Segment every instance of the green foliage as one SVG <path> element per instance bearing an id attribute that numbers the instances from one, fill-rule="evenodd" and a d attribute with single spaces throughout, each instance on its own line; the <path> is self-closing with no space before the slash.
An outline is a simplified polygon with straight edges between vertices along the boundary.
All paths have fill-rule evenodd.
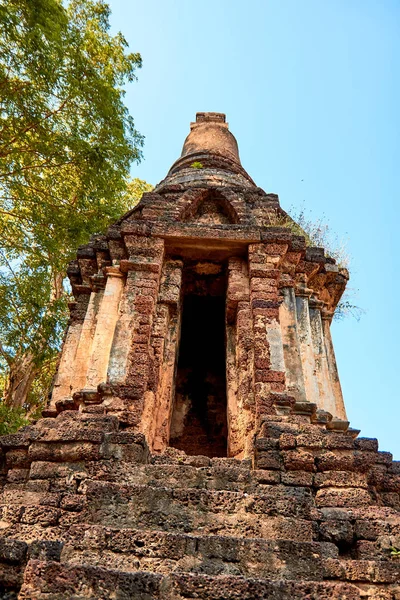
<path id="1" fill-rule="evenodd" d="M 58 339 L 58 343 L 55 349 L 46 360 L 41 361 L 39 369 L 33 381 L 26 398 L 24 406 L 29 413 L 29 417 L 34 419 L 39 418 L 49 399 L 49 393 L 51 389 L 58 360 L 59 354 L 60 341 L 62 338 L 62 332 Z M 58 323 L 58 328 L 61 329 L 60 323 Z"/>
<path id="2" fill-rule="evenodd" d="M 191 168 L 198 169 L 203 169 L 203 164 L 200 162 L 196 161 L 191 164 Z"/>
<path id="3" fill-rule="evenodd" d="M 307 214 L 304 207 L 297 211 L 292 206 L 289 210 L 290 216 L 297 224 L 301 231 L 305 233 L 306 239 L 309 245 L 319 247 L 323 247 L 327 256 L 335 259 L 336 263 L 339 267 L 349 268 L 350 258 L 347 248 L 347 240 L 341 239 L 331 231 L 328 220 L 325 216 L 315 219 L 312 218 L 311 214 Z"/>
<path id="4" fill-rule="evenodd" d="M 109 7 L 102 1 L 71 0 L 65 8 L 60 0 L 11 0 L 0 7 L 0 79 L 1 83 L 0 206 L 2 217 L 0 233 L 6 246 L 23 252 L 35 242 L 37 260 L 48 264 L 50 258 L 62 271 L 71 254 L 71 248 L 85 242 L 90 232 L 103 231 L 110 221 L 121 214 L 121 195 L 125 189 L 131 162 L 140 158 L 142 141 L 123 102 L 123 81 L 133 81 L 135 68 L 142 66 L 139 54 L 125 54 L 126 42 L 120 33 L 116 37 L 109 36 Z M 83 215 L 88 227 L 82 228 Z"/>
<path id="5" fill-rule="evenodd" d="M 7 257 L 7 253 L 0 251 L 0 259 L 3 263 L 0 272 L 0 322 L 2 329 L 1 336 L 4 358 L 13 356 L 13 350 L 17 349 L 21 352 L 32 350 L 40 363 L 48 359 L 59 346 L 59 339 L 66 324 L 62 316 L 66 314 L 66 299 L 65 294 L 52 298 L 52 282 L 48 266 L 41 264 L 32 264 L 31 257 L 27 256 L 13 267 Z M 46 345 L 42 344 L 45 337 Z"/>
<path id="6" fill-rule="evenodd" d="M 41 372 L 54 364 L 67 318 L 65 280 L 66 264 L 74 257 L 78 246 L 87 242 L 91 234 L 103 232 L 109 224 L 135 205 L 142 193 L 150 188 L 145 182 L 129 179 L 131 161 L 140 161 L 142 140 L 123 101 L 125 83 L 136 79 L 135 70 L 141 66 L 141 55 L 127 52 L 127 43 L 122 35 L 111 36 L 109 32 L 109 6 L 102 0 L 5 0 L 0 0 L 0 234 L 2 250 L 0 254 L 0 371 L 6 375 L 5 396 L 12 384 L 18 385 L 18 372 L 41 373 L 31 389 L 29 381 L 22 402 L 43 403 L 50 376 Z"/>
<path id="7" fill-rule="evenodd" d="M 314 220 L 311 215 L 306 213 L 305 207 L 298 209 L 292 206 L 287 213 L 280 210 L 271 211 L 264 226 L 286 227 L 296 235 L 304 236 L 307 246 L 323 247 L 326 255 L 335 259 L 336 263 L 339 267 L 348 269 L 350 261 L 350 257 L 346 245 L 346 240 L 339 239 L 337 235 L 333 234 L 325 217 L 321 217 Z M 335 309 L 334 320 L 341 320 L 349 316 L 354 317 L 358 322 L 365 311 L 361 308 L 354 304 L 352 298 L 355 294 L 355 290 L 347 290 Z"/>
<path id="8" fill-rule="evenodd" d="M 0 435 L 5 435 L 10 434 L 16 432 L 20 428 L 30 423 L 26 417 L 26 413 L 24 409 L 20 408 L 14 408 L 6 405 L 4 402 L 0 401 Z"/>
<path id="9" fill-rule="evenodd" d="M 400 558 L 400 549 L 397 548 L 393 546 L 391 546 L 390 549 L 390 556 L 393 558 Z"/>

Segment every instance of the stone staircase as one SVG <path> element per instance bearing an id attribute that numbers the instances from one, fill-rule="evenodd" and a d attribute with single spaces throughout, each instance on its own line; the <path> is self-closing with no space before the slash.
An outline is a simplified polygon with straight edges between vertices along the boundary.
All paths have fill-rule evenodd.
<path id="1" fill-rule="evenodd" d="M 3 484 L 1 497 L 0 596 L 3 600 L 124 599 L 148 600 L 153 599 L 288 599 L 400 599 L 400 558 L 391 556 L 391 547 L 400 547 L 400 467 L 388 453 L 378 452 L 376 440 L 354 438 L 354 432 L 333 432 L 301 415 L 271 416 L 261 422 L 253 460 L 191 456 L 170 448 L 163 456 L 150 456 L 143 435 L 120 429 L 117 417 L 67 410 L 55 418 L 46 418 L 16 434 L 1 438 Z"/>

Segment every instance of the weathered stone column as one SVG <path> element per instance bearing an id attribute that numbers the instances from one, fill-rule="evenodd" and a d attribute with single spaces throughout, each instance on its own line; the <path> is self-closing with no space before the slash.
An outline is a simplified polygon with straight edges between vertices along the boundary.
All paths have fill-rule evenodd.
<path id="1" fill-rule="evenodd" d="M 318 408 L 325 410 L 335 416 L 335 402 L 332 387 L 324 339 L 321 316 L 321 310 L 322 303 L 311 298 L 309 302 L 309 307 L 311 330 L 314 353 L 316 378 L 319 392 L 319 401 Z"/>
<path id="2" fill-rule="evenodd" d="M 107 279 L 105 289 L 97 317 L 96 329 L 94 334 L 85 388 L 96 390 L 98 385 L 107 381 L 107 372 L 113 338 L 116 324 L 118 320 L 119 312 L 119 305 L 124 283 L 123 280 L 124 276 L 118 267 L 107 267 L 104 269 Z"/>
<path id="3" fill-rule="evenodd" d="M 347 417 L 338 371 L 330 328 L 332 318 L 332 314 L 322 310 L 321 318 L 322 316 L 322 323 L 324 340 L 330 379 L 334 397 L 334 403 L 335 405 L 332 414 L 342 420 L 347 421 Z"/>
<path id="4" fill-rule="evenodd" d="M 298 335 L 303 372 L 306 396 L 307 401 L 319 405 L 319 393 L 318 384 L 316 376 L 316 369 L 314 351 L 312 339 L 310 319 L 309 308 L 309 301 L 312 291 L 304 285 L 297 285 L 296 294 L 296 316 L 298 328 Z"/>
<path id="5" fill-rule="evenodd" d="M 227 442 L 228 456 L 235 456 L 243 450 L 243 444 L 235 442 L 240 439 L 240 433 L 237 420 L 238 416 L 238 378 L 237 357 L 236 324 L 231 324 L 226 321 L 226 370 L 227 388 L 226 392 L 227 398 L 227 415 L 228 437 Z"/>
<path id="6" fill-rule="evenodd" d="M 246 438 L 254 426 L 254 417 L 255 411 L 253 387 L 254 367 L 254 352 L 252 330 L 252 318 L 249 297 L 249 285 L 248 266 L 243 259 L 234 257 L 229 260 L 228 269 L 228 281 L 226 303 L 226 365 L 227 399 L 228 449 L 228 456 L 241 456 L 244 450 Z"/>
<path id="7" fill-rule="evenodd" d="M 254 345 L 255 389 L 256 412 L 257 416 L 264 414 L 274 414 L 274 395 L 286 393 L 285 370 L 282 336 L 279 321 L 279 295 L 278 282 L 280 275 L 279 264 L 287 249 L 287 244 L 273 243 L 250 244 L 249 251 L 250 293 L 253 322 Z"/>
<path id="8" fill-rule="evenodd" d="M 74 303 L 71 309 L 71 320 L 67 330 L 62 348 L 61 358 L 58 366 L 49 407 L 50 411 L 54 409 L 57 401 L 66 399 L 72 397 L 72 392 L 75 381 L 75 371 L 73 367 L 80 338 L 82 330 L 86 305 L 85 300 L 89 297 L 86 295 L 80 295 L 78 302 Z"/>
<path id="9" fill-rule="evenodd" d="M 75 360 L 72 368 L 73 372 L 73 386 L 72 393 L 76 391 L 81 391 L 85 386 L 92 349 L 92 345 L 97 322 L 97 316 L 105 290 L 91 292 L 88 305 L 82 327 L 78 345 L 75 356 Z"/>
<path id="10" fill-rule="evenodd" d="M 151 340 L 151 347 L 153 351 L 152 369 L 143 417 L 144 431 L 150 447 L 157 452 L 163 451 L 168 446 L 169 440 L 175 388 L 175 378 L 180 334 L 181 314 L 181 289 L 183 264 L 181 260 L 166 260 L 163 267 L 156 314 L 153 324 Z"/>
<path id="11" fill-rule="evenodd" d="M 153 321 L 155 313 L 164 253 L 164 241 L 158 238 L 151 238 L 131 233 L 125 232 L 124 240 L 129 254 L 129 260 L 121 260 L 120 268 L 122 272 L 127 272 L 126 284 L 121 298 L 120 311 L 111 350 L 108 371 L 108 379 L 113 395 L 117 397 L 123 402 L 118 405 L 124 414 L 120 413 L 120 418 L 131 425 L 138 425 L 141 421 L 141 417 L 145 402 L 145 397 L 151 368 L 152 352 L 150 341 Z"/>
<path id="12" fill-rule="evenodd" d="M 250 303 L 242 301 L 238 305 L 235 326 L 227 326 L 227 396 L 228 450 L 228 456 L 248 456 L 251 451 L 251 435 L 255 425 L 256 406 L 253 388 L 254 372 L 254 345 L 252 329 L 252 317 Z"/>
<path id="13" fill-rule="evenodd" d="M 297 402 L 303 402 L 307 400 L 306 395 L 301 356 L 296 313 L 296 301 L 294 289 L 291 285 L 280 290 L 283 296 L 283 301 L 280 307 L 279 314 L 281 327 L 285 367 L 286 379 L 288 390 L 295 398 Z"/>

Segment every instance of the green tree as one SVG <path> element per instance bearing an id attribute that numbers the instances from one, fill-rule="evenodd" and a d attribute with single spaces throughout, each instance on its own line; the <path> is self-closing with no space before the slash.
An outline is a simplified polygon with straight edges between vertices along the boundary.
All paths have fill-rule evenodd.
<path id="1" fill-rule="evenodd" d="M 127 43 L 121 34 L 111 36 L 109 30 L 109 6 L 102 0 L 71 0 L 65 4 L 60 0 L 0 0 L 0 235 L 2 248 L 0 255 L 0 367 L 3 377 L 3 398 L 7 405 L 18 407 L 41 400 L 51 378 L 67 314 L 65 280 L 66 266 L 80 244 L 87 242 L 91 234 L 104 231 L 109 224 L 137 202 L 142 192 L 149 188 L 144 182 L 128 179 L 131 162 L 140 160 L 142 140 L 123 101 L 125 82 L 135 81 L 135 70 L 141 66 L 141 55 L 127 52 Z"/>

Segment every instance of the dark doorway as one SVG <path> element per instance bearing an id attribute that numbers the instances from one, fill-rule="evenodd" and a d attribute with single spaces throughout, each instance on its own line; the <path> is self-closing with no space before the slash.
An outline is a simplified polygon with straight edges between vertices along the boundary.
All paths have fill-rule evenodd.
<path id="1" fill-rule="evenodd" d="M 211 457 L 227 457 L 227 415 L 225 361 L 225 298 L 220 296 L 188 295 L 184 297 L 181 335 L 176 386 L 175 402 L 171 425 L 170 446 L 183 450 L 190 455 L 205 455 Z"/>

